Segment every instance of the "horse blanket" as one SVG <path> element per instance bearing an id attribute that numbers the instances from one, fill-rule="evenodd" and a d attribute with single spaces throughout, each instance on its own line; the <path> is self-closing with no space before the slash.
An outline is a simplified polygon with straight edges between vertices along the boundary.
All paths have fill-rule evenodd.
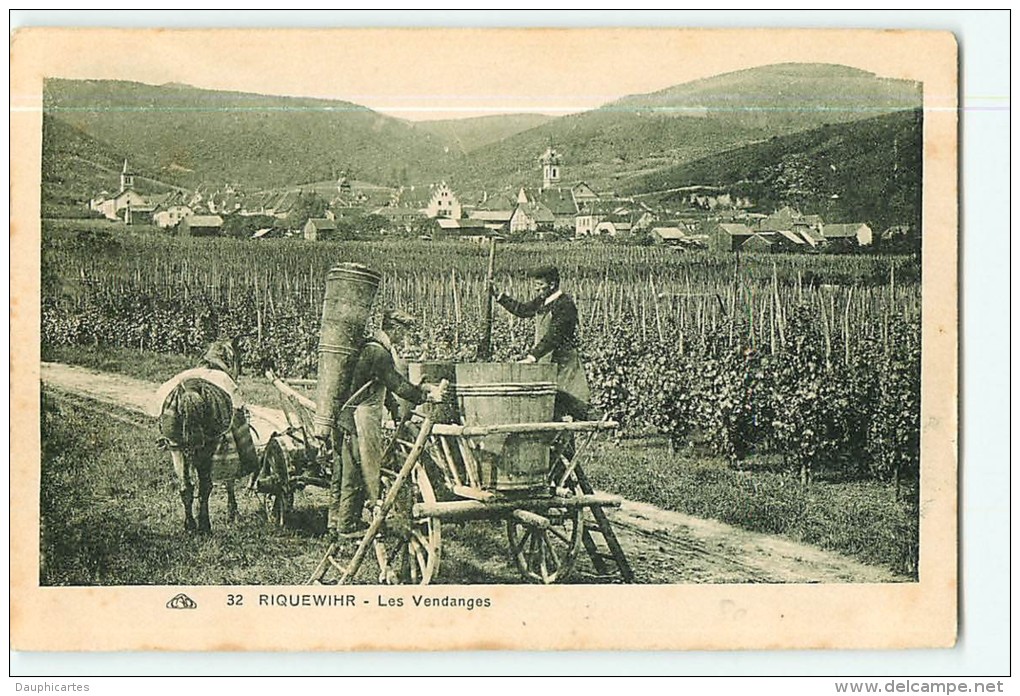
<path id="1" fill-rule="evenodd" d="M 244 409 L 234 409 L 231 395 L 222 388 L 205 379 L 190 377 L 178 382 L 169 392 L 163 401 L 159 417 L 159 430 L 169 449 L 179 449 L 192 456 L 211 456 L 213 479 L 223 481 L 244 477 L 258 469 L 258 458 Z"/>

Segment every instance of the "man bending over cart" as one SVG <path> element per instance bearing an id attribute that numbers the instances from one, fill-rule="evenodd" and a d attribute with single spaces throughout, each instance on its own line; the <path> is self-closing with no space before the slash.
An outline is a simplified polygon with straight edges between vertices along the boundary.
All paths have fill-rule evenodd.
<path id="1" fill-rule="evenodd" d="M 533 281 L 533 298 L 528 301 L 518 301 L 504 292 L 497 292 L 493 286 L 489 288 L 497 303 L 519 318 L 535 318 L 535 343 L 521 363 L 552 363 L 558 365 L 557 390 L 554 415 L 557 421 L 568 415 L 575 420 L 588 420 L 590 416 L 590 391 L 579 355 L 578 314 L 576 306 L 572 298 L 561 290 L 558 269 L 553 266 L 541 266 L 528 274 Z"/>

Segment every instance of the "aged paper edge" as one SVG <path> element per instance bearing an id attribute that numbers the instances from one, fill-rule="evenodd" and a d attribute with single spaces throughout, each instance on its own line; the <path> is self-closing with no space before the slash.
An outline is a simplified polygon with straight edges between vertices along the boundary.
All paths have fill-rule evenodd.
<path id="1" fill-rule="evenodd" d="M 957 215 L 957 44 L 950 33 L 903 31 L 787 30 L 500 30 L 502 42 L 529 31 L 612 32 L 615 37 L 633 32 L 666 31 L 693 42 L 738 40 L 747 52 L 757 43 L 796 39 L 800 61 L 840 62 L 859 52 L 889 59 L 884 75 L 924 82 L 922 450 L 920 579 L 918 583 L 885 585 L 466 586 L 385 589 L 388 596 L 404 597 L 404 608 L 314 609 L 227 609 L 224 599 L 228 590 L 255 593 L 269 588 L 185 587 L 46 588 L 39 586 L 39 280 L 41 109 L 42 80 L 76 60 L 79 40 L 116 62 L 119 42 L 144 39 L 172 43 L 177 32 L 153 30 L 91 30 L 31 29 L 17 32 L 11 44 L 11 105 L 11 153 L 11 432 L 17 434 L 11 449 L 11 641 L 16 650 L 432 650 L 894 648 L 953 646 L 957 629 L 957 402 L 958 398 Z M 434 596 L 490 597 L 493 608 L 459 613 L 409 608 L 411 595 L 424 593 Z M 202 612 L 166 612 L 167 598 L 183 590 L 204 608 Z M 251 41 L 272 30 L 216 30 L 218 43 Z M 439 30 L 405 30 L 400 40 L 428 42 Z M 375 600 L 379 587 L 352 587 L 356 600 Z"/>

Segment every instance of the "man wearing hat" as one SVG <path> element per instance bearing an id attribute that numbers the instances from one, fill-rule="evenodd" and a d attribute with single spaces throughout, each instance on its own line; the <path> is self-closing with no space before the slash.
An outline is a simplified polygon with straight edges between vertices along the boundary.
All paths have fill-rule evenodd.
<path id="1" fill-rule="evenodd" d="M 364 527 L 360 514 L 366 499 L 375 500 L 380 496 L 380 470 L 384 455 L 382 425 L 386 411 L 397 421 L 398 405 L 394 396 L 416 405 L 427 401 L 441 401 L 445 392 L 440 386 L 424 384 L 418 387 L 407 380 L 401 369 L 403 362 L 397 351 L 415 322 L 412 316 L 400 310 L 389 310 L 383 315 L 382 328 L 366 339 L 354 365 L 348 401 L 337 421 L 343 438 L 339 446 L 340 466 L 334 466 L 328 524 L 331 530 L 342 535 L 359 533 Z"/>
<path id="2" fill-rule="evenodd" d="M 535 343 L 521 363 L 552 363 L 558 366 L 558 390 L 555 409 L 555 417 L 571 416 L 574 420 L 588 420 L 590 413 L 590 392 L 579 354 L 578 315 L 576 306 L 572 298 L 560 289 L 559 274 L 555 266 L 540 266 L 528 274 L 533 281 L 534 298 L 525 302 L 518 301 L 503 292 L 496 292 L 494 287 L 490 287 L 490 291 L 501 306 L 514 315 L 523 318 L 535 317 Z"/>

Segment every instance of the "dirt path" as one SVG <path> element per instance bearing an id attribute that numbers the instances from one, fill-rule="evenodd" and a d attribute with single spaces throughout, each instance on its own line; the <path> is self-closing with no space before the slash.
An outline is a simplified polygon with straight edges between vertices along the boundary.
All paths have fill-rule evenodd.
<path id="1" fill-rule="evenodd" d="M 656 584 L 691 583 L 766 583 L 895 582 L 907 580 L 885 569 L 864 564 L 838 554 L 777 537 L 745 531 L 722 523 L 661 509 L 626 499 L 620 509 L 610 512 L 610 517 L 634 570 L 637 582 Z M 125 376 L 54 363 L 42 363 L 41 377 L 47 386 L 135 413 L 146 413 L 157 385 Z M 513 581 L 514 574 L 508 574 L 506 560 L 493 551 L 503 544 L 501 528 L 490 524 L 486 528 L 462 527 L 444 535 L 444 565 L 439 582 L 456 582 L 465 576 L 499 582 Z M 273 431 L 287 427 L 282 411 L 251 405 L 254 425 L 263 443 Z M 586 557 L 577 564 L 575 582 L 600 582 Z"/>

